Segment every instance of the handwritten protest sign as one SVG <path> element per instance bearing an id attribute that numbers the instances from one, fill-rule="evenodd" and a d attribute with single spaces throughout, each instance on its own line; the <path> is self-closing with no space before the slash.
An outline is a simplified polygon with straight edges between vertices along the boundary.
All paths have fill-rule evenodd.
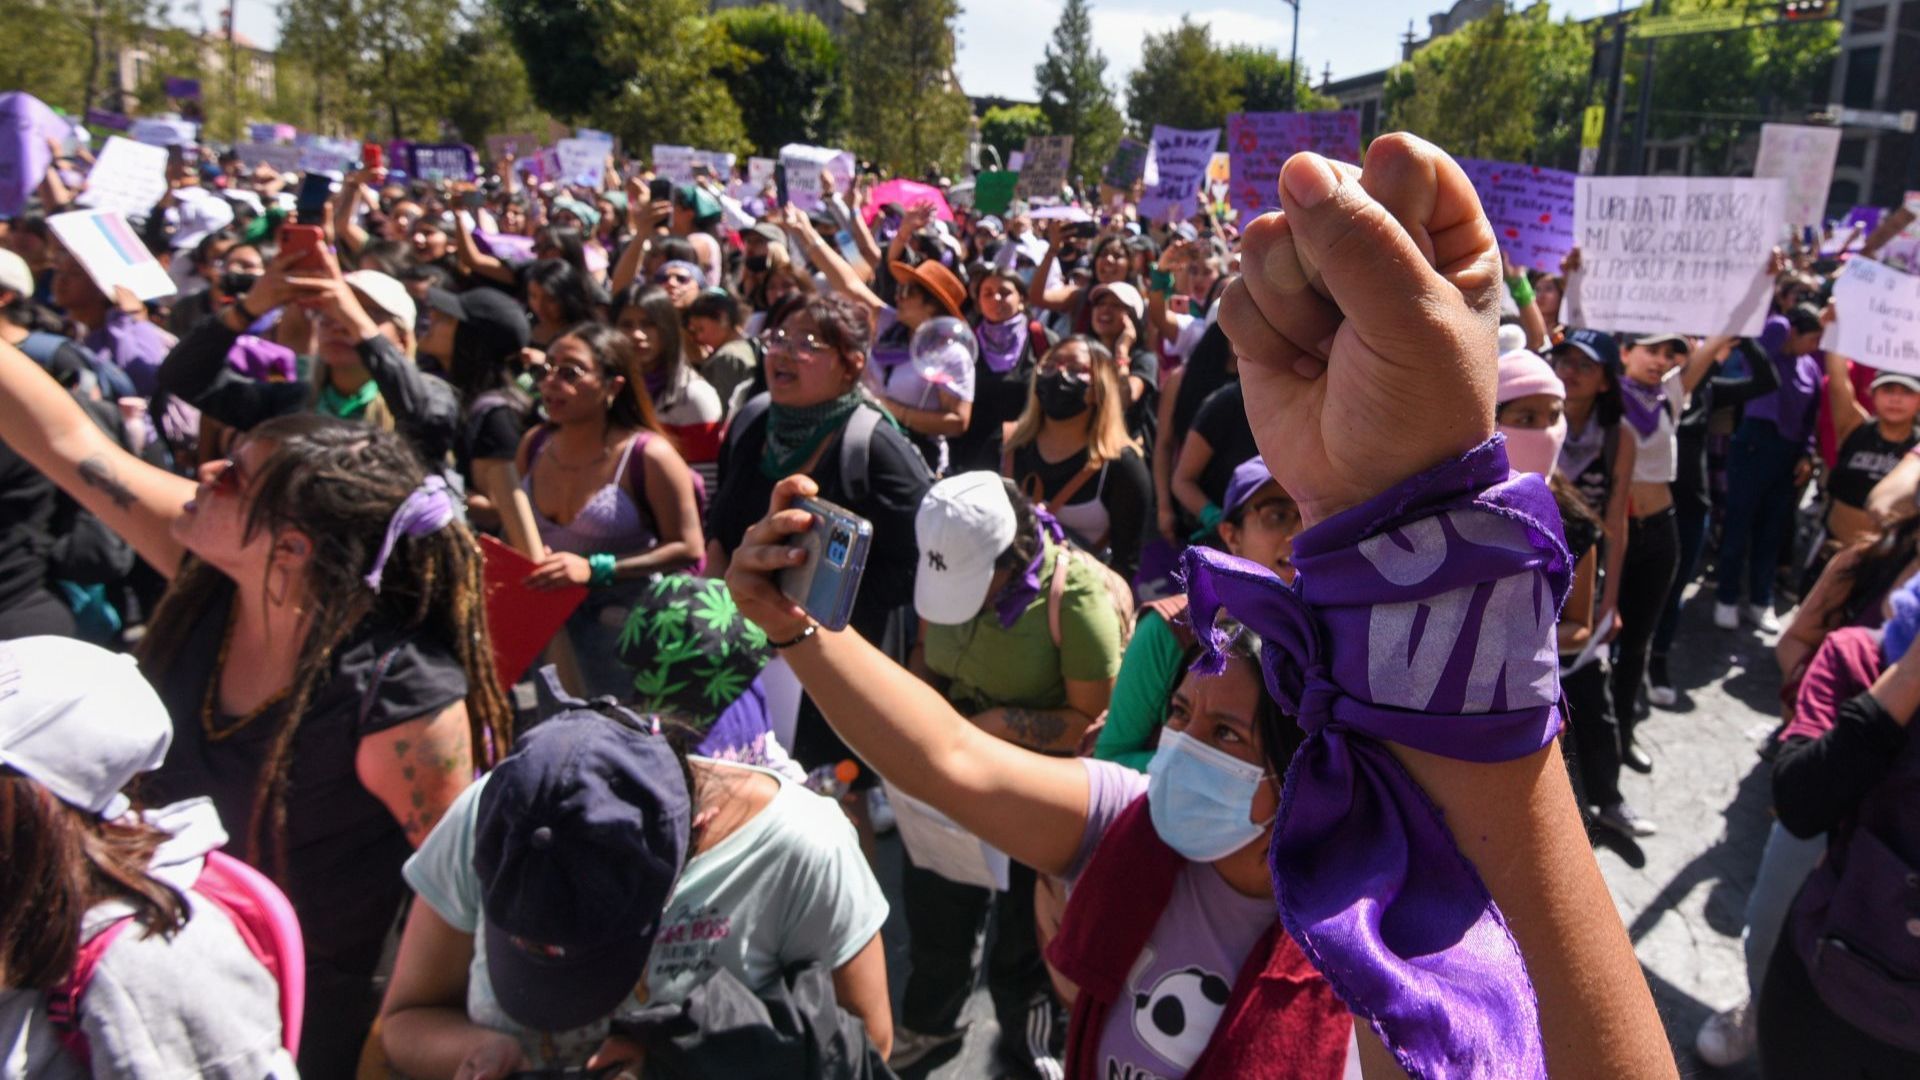
<path id="1" fill-rule="evenodd" d="M 1360 115 L 1355 111 L 1305 112 L 1231 113 L 1228 118 L 1228 153 L 1230 160 L 1230 204 L 1242 215 L 1252 216 L 1278 206 L 1278 181 L 1282 166 L 1296 152 L 1311 151 L 1333 160 L 1358 163 L 1360 159 Z"/>
<path id="2" fill-rule="evenodd" d="M 1832 349 L 1871 367 L 1920 376 L 1920 276 L 1904 273 L 1864 257 L 1850 260 L 1845 273 L 1837 277 L 1832 292 L 1835 315 Z"/>
<path id="3" fill-rule="evenodd" d="M 140 118 L 132 121 L 128 133 L 134 140 L 156 146 L 186 146 L 194 144 L 197 139 L 198 125 L 191 121 L 175 118 Z"/>
<path id="4" fill-rule="evenodd" d="M 982 214 L 1001 215 L 1007 211 L 1019 179 L 1019 174 L 1008 171 L 984 171 L 975 175 L 974 205 Z"/>
<path id="5" fill-rule="evenodd" d="M 555 145 L 558 175 L 547 179 L 594 188 L 599 188 L 603 181 L 607 154 L 605 143 L 589 139 L 569 138 L 559 140 Z"/>
<path id="6" fill-rule="evenodd" d="M 653 170 L 656 176 L 679 184 L 692 182 L 692 168 L 695 151 L 692 147 L 666 144 L 654 144 L 651 149 Z"/>
<path id="7" fill-rule="evenodd" d="M 88 176 L 88 188 L 77 200 L 80 205 L 117 211 L 128 216 L 145 216 L 169 190 L 165 173 L 168 155 L 166 148 L 136 142 L 119 136 L 110 136 L 97 157 Z"/>
<path id="8" fill-rule="evenodd" d="M 1170 212 L 1179 219 L 1191 216 L 1196 212 L 1195 198 L 1219 139 L 1219 129 L 1185 130 L 1156 125 L 1152 135 L 1153 150 L 1158 172 L 1157 180 L 1149 184 L 1139 204 L 1139 211 L 1144 219 L 1165 220 Z"/>
<path id="9" fill-rule="evenodd" d="M 510 134 L 489 136 L 486 141 L 488 156 L 494 162 L 502 161 L 510 153 L 517 159 L 527 159 L 537 154 L 544 144 L 543 136 L 529 133 Z"/>
<path id="10" fill-rule="evenodd" d="M 249 169 L 263 164 L 279 173 L 298 172 L 302 151 L 299 147 L 268 142 L 249 142 L 237 148 L 242 161 Z"/>
<path id="11" fill-rule="evenodd" d="M 767 184 L 771 183 L 778 163 L 772 158 L 750 157 L 748 161 L 747 183 L 751 194 L 758 195 Z"/>
<path id="12" fill-rule="evenodd" d="M 1025 143 L 1024 160 L 1016 193 L 1023 199 L 1058 199 L 1065 184 L 1070 164 L 1073 139 L 1071 135 L 1030 136 Z"/>
<path id="13" fill-rule="evenodd" d="M 97 209 L 67 212 L 47 218 L 47 223 L 61 243 L 79 262 L 102 292 L 111 296 L 116 286 L 125 285 L 142 301 L 173 295 L 178 289 L 168 274 L 134 232 L 118 209 Z"/>
<path id="14" fill-rule="evenodd" d="M 1840 128 L 1767 123 L 1762 125 L 1761 140 L 1754 171 L 1755 178 L 1780 178 L 1787 181 L 1786 224 L 1794 226 L 1821 225 L 1825 220 L 1825 209 L 1842 132 Z"/>
<path id="15" fill-rule="evenodd" d="M 1771 248 L 1784 227 L 1786 183 L 1779 179 L 1635 177 L 1582 177 L 1576 179 L 1575 231 L 1583 258 L 1581 293 L 1586 325 L 1603 330 L 1711 335 L 1728 332 L 1751 336 L 1760 333 L 1766 313 L 1770 282 L 1764 273 Z"/>
<path id="16" fill-rule="evenodd" d="M 362 150 L 361 145 L 352 141 L 305 133 L 296 137 L 296 144 L 302 148 L 300 170 L 310 172 L 343 173 L 351 168 L 359 160 Z"/>
<path id="17" fill-rule="evenodd" d="M 843 150 L 799 144 L 787 144 L 780 149 L 779 161 L 786 166 L 789 201 L 810 214 L 825 206 L 821 178 L 822 172 L 832 172 L 838 191 L 849 191 L 856 169 L 856 162 L 851 154 Z"/>
<path id="18" fill-rule="evenodd" d="M 1517 265 L 1555 270 L 1574 245 L 1574 209 L 1575 173 L 1532 165 L 1461 157 L 1457 160 L 1473 185 L 1501 247 Z"/>
<path id="19" fill-rule="evenodd" d="M 1141 179 L 1145 170 L 1149 147 L 1145 144 L 1130 138 L 1122 138 L 1119 143 L 1103 174 L 1102 183 L 1117 189 L 1126 189 Z"/>

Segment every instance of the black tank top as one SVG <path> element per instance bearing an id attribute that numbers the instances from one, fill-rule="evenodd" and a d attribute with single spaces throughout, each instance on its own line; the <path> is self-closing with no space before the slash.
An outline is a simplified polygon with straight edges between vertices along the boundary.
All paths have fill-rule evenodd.
<path id="1" fill-rule="evenodd" d="M 1897 465 L 1900 459 L 1920 441 L 1920 431 L 1913 432 L 1903 441 L 1894 441 L 1882 438 L 1877 420 L 1861 424 L 1841 445 L 1826 487 L 1835 501 L 1857 509 L 1863 509 L 1870 490 Z"/>

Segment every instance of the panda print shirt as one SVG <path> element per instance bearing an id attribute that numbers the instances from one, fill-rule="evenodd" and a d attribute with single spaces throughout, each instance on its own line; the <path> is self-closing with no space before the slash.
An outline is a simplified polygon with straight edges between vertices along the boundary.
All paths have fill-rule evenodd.
<path id="1" fill-rule="evenodd" d="M 1211 865 L 1190 863 L 1181 871 L 1170 900 L 1127 977 L 1125 997 L 1109 1010 L 1099 1045 L 1096 1075 L 1102 1080 L 1179 1080 L 1202 1054 L 1222 1014 L 1234 981 L 1251 951 L 1276 918 L 1272 899 L 1246 896 L 1234 890 Z M 1089 778 L 1088 824 L 1069 879 L 1077 877 L 1108 828 L 1133 801 L 1147 793 L 1147 775 L 1113 762 L 1083 759 Z M 1346 1076 L 1359 1078 L 1357 1046 L 1349 1045 Z"/>

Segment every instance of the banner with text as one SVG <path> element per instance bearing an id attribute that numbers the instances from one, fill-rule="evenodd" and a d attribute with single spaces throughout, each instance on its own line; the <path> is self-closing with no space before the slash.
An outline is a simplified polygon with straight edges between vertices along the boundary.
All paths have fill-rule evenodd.
<path id="1" fill-rule="evenodd" d="M 1586 326 L 1613 331 L 1758 335 L 1766 317 L 1771 283 L 1765 271 L 1775 240 L 1785 228 L 1786 184 L 1780 179 L 1642 177 L 1582 177 L 1576 179 L 1575 232 L 1583 257 L 1580 294 Z"/>
<path id="2" fill-rule="evenodd" d="M 472 149 L 462 144 L 422 145 L 415 144 L 408 146 L 407 171 L 412 177 L 430 182 L 445 181 L 473 182 L 476 178 L 477 164 Z"/>
<path id="3" fill-rule="evenodd" d="M 557 176 L 547 178 L 554 181 L 598 189 L 602 185 L 607 157 L 607 144 L 594 140 L 578 138 L 559 139 L 554 148 L 557 159 Z"/>
<path id="4" fill-rule="evenodd" d="M 1532 165 L 1461 157 L 1457 161 L 1471 181 L 1502 249 L 1517 265 L 1556 272 L 1573 245 L 1575 173 Z"/>
<path id="5" fill-rule="evenodd" d="M 836 189 L 843 194 L 850 191 L 857 165 L 852 154 L 843 150 L 799 144 L 787 144 L 780 149 L 779 161 L 786 166 L 788 196 L 791 203 L 807 213 L 817 212 L 825 207 L 821 178 L 822 172 L 831 172 L 836 182 Z"/>
<path id="6" fill-rule="evenodd" d="M 1920 276 L 1904 273 L 1864 257 L 1849 261 L 1846 272 L 1836 279 L 1831 295 L 1835 311 L 1831 349 L 1874 368 L 1920 376 Z"/>
<path id="7" fill-rule="evenodd" d="M 1124 190 L 1141 180 L 1145 170 L 1149 149 L 1147 145 L 1131 138 L 1123 138 L 1119 142 L 1103 174 L 1102 182 L 1111 187 Z"/>
<path id="8" fill-rule="evenodd" d="M 1139 203 L 1139 211 L 1143 219 L 1165 221 L 1170 213 L 1176 218 L 1183 219 L 1196 214 L 1196 197 L 1219 139 L 1220 129 L 1186 130 L 1156 125 L 1152 135 L 1152 147 L 1157 169 L 1157 179 L 1149 185 Z"/>
<path id="9" fill-rule="evenodd" d="M 1230 157 L 1230 205 L 1248 218 L 1278 207 L 1278 182 L 1281 169 L 1294 152 L 1311 151 L 1328 158 L 1355 164 L 1360 163 L 1360 130 L 1358 111 L 1233 113 L 1228 116 L 1228 153 Z"/>
<path id="10" fill-rule="evenodd" d="M 1019 171 L 1020 179 L 1015 193 L 1022 199 L 1059 199 L 1070 167 L 1073 139 L 1071 135 L 1030 136 L 1025 143 L 1023 163 Z"/>
<path id="11" fill-rule="evenodd" d="M 1787 182 L 1785 223 L 1792 226 L 1820 226 L 1826 221 L 1825 210 L 1842 132 L 1840 128 L 1768 123 L 1762 125 L 1761 140 L 1754 170 L 1755 178 L 1781 178 Z"/>
<path id="12" fill-rule="evenodd" d="M 110 136 L 95 160 L 87 177 L 87 190 L 77 198 L 78 205 L 118 211 L 128 217 L 145 217 L 169 190 L 165 172 L 169 153 L 165 148 L 137 142 L 118 136 Z"/>

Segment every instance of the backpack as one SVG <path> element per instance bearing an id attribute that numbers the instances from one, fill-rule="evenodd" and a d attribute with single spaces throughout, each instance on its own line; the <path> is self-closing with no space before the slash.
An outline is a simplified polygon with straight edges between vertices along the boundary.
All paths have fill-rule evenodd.
<path id="1" fill-rule="evenodd" d="M 290 903 L 277 886 L 258 870 L 218 850 L 207 853 L 203 870 L 189 891 L 225 914 L 247 948 L 277 982 L 283 1031 L 282 1044 L 290 1055 L 297 1058 L 304 1010 L 305 956 L 300 926 Z M 112 922 L 79 947 L 69 975 L 46 993 L 46 1010 L 55 1035 L 71 1056 L 87 1069 L 91 1064 L 90 1046 L 80 1020 L 84 999 L 94 974 L 109 948 L 134 922 L 132 914 Z"/>
<path id="2" fill-rule="evenodd" d="M 883 418 L 879 409 L 871 405 L 861 405 L 850 414 L 840 439 L 839 452 L 840 475 L 847 503 L 863 502 L 870 493 L 868 470 L 874 433 Z M 730 422 L 723 443 L 722 462 L 730 462 L 742 433 L 765 415 L 771 406 L 771 394 L 764 392 L 747 400 Z"/>
<path id="3" fill-rule="evenodd" d="M 1057 650 L 1062 644 L 1061 610 L 1070 560 L 1077 561 L 1091 570 L 1104 587 L 1115 614 L 1119 632 L 1119 646 L 1123 654 L 1130 641 L 1135 625 L 1135 606 L 1131 587 L 1120 574 L 1083 549 L 1070 542 L 1057 543 L 1060 553 L 1056 557 L 1048 592 L 1048 625 L 1051 638 Z"/>

